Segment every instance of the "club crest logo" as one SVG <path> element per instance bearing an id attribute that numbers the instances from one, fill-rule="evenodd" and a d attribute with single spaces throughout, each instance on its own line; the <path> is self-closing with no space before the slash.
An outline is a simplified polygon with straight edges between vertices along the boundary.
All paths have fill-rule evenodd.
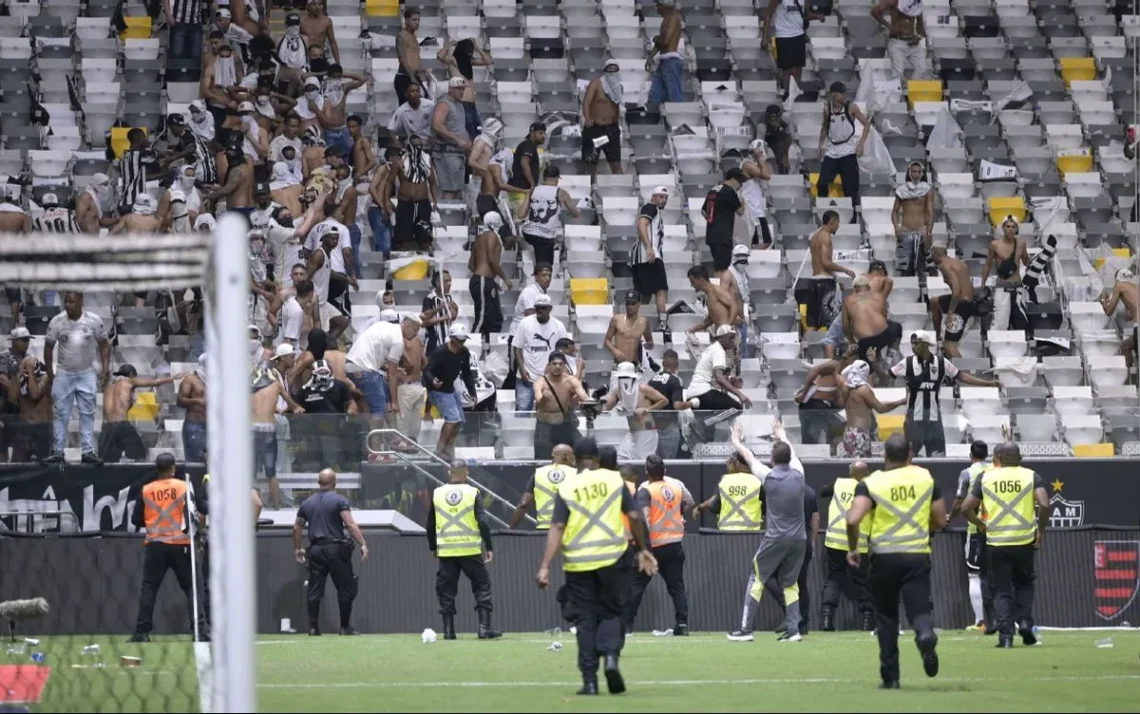
<path id="1" fill-rule="evenodd" d="M 1140 541 L 1109 540 L 1094 542 L 1094 599 L 1097 616 L 1105 620 L 1112 620 L 1120 616 L 1134 601 L 1140 588 Z"/>
<path id="2" fill-rule="evenodd" d="M 565 473 L 560 470 L 553 470 L 548 473 L 548 479 L 551 483 L 555 484 L 559 484 L 565 480 Z"/>
<path id="3" fill-rule="evenodd" d="M 1065 528 L 1075 528 L 1083 525 L 1085 508 L 1084 501 L 1070 500 L 1061 495 L 1064 484 L 1061 480 L 1056 480 L 1051 483 L 1053 494 L 1050 500 L 1049 525 L 1050 529 Z"/>
<path id="4" fill-rule="evenodd" d="M 447 503 L 452 506 L 459 504 L 463 497 L 462 492 L 458 489 L 453 489 L 448 492 L 446 499 Z"/>

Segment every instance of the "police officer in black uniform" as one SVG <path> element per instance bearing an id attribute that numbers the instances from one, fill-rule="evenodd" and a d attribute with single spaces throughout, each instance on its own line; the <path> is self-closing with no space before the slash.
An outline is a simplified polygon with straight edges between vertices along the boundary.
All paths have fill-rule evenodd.
<path id="1" fill-rule="evenodd" d="M 297 562 L 303 564 L 308 560 L 309 570 L 307 603 L 311 636 L 320 636 L 318 617 L 327 577 L 331 575 L 336 590 L 340 616 L 340 635 L 358 635 L 350 625 L 352 606 L 358 590 L 358 578 L 354 575 L 351 561 L 353 545 L 346 532 L 361 546 L 362 561 L 367 559 L 369 551 L 363 536 L 352 515 L 348 499 L 335 491 L 336 475 L 334 469 L 326 468 L 318 474 L 319 492 L 306 499 L 300 506 L 292 532 Z M 301 529 L 308 523 L 309 548 L 307 552 L 301 546 Z"/>

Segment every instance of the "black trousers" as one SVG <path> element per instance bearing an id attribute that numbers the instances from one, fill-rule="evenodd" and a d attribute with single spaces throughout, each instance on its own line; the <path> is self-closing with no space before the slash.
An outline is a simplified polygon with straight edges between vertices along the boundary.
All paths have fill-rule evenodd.
<path id="1" fill-rule="evenodd" d="M 869 582 L 877 617 L 876 632 L 879 644 L 880 658 L 880 675 L 883 681 L 897 681 L 899 677 L 899 602 L 901 598 L 907 617 L 916 633 L 916 642 L 929 640 L 935 637 L 933 630 L 931 612 L 930 556 L 926 554 L 882 554 L 871 556 L 869 570 Z"/>
<path id="2" fill-rule="evenodd" d="M 564 617 L 575 624 L 578 649 L 578 665 L 585 681 L 596 682 L 599 655 L 619 655 L 624 642 L 622 619 L 624 606 L 629 592 L 632 551 L 628 550 L 615 564 L 591 571 L 565 573 L 565 584 L 559 594 Z"/>
<path id="3" fill-rule="evenodd" d="M 821 163 L 817 186 L 817 194 L 821 197 L 828 197 L 831 184 L 837 176 L 841 178 L 843 191 L 846 196 L 852 198 L 852 205 L 856 207 L 860 205 L 859 191 L 860 185 L 860 172 L 857 155 L 853 153 L 847 156 L 836 158 L 823 157 Z M 853 220 L 858 221 L 858 214 Z"/>
<path id="4" fill-rule="evenodd" d="M 869 559 L 864 555 L 857 568 L 852 568 L 846 561 L 847 551 L 825 547 L 826 561 L 826 573 L 822 601 L 823 606 L 834 610 L 838 605 L 841 594 L 856 602 L 860 613 L 870 613 L 875 611 L 868 582 Z"/>
<path id="5" fill-rule="evenodd" d="M 799 604 L 801 616 L 799 624 L 799 634 L 804 635 L 808 634 L 811 599 L 808 584 L 808 569 L 813 553 L 810 539 L 806 548 L 797 579 L 797 585 L 799 593 Z M 773 575 L 764 584 L 765 589 L 774 600 L 779 603 L 782 609 L 786 610 L 785 595 L 777 577 Z"/>
<path id="6" fill-rule="evenodd" d="M 98 452 L 101 458 L 108 463 L 118 463 L 125 454 L 128 459 L 136 461 L 145 458 L 147 451 L 137 430 L 131 422 L 127 421 L 104 423 L 100 433 Z"/>
<path id="7" fill-rule="evenodd" d="M 492 611 L 492 600 L 491 581 L 482 554 L 456 557 L 440 557 L 436 583 L 436 592 L 440 607 L 440 613 L 445 616 L 456 614 L 455 602 L 461 573 L 466 575 L 470 582 L 475 602 L 475 611 Z"/>
<path id="8" fill-rule="evenodd" d="M 986 547 L 990 580 L 993 591 L 998 631 L 1001 636 L 1012 636 L 1014 629 L 1014 621 L 1031 628 L 1033 624 L 1031 613 L 1035 594 L 1035 549 L 1032 544 L 1013 546 L 995 546 L 991 544 Z"/>
<path id="9" fill-rule="evenodd" d="M 144 548 L 143 573 L 138 615 L 135 630 L 136 635 L 149 634 L 153 629 L 153 615 L 158 592 L 168 570 L 173 570 L 179 586 L 186 596 L 188 616 L 193 630 L 193 586 L 191 557 L 189 547 L 155 542 L 147 544 Z M 202 608 L 200 602 L 198 619 L 199 633 L 206 636 L 209 631 L 206 616 L 206 610 Z"/>
<path id="10" fill-rule="evenodd" d="M 307 605 L 310 628 L 318 627 L 320 604 L 323 598 L 327 579 L 330 574 L 337 593 L 341 628 L 349 627 L 353 603 L 358 591 L 358 577 L 353 573 L 352 558 L 353 547 L 351 543 L 325 542 L 310 545 L 307 555 L 309 570 L 307 597 Z"/>
<path id="11" fill-rule="evenodd" d="M 904 425 L 904 433 L 910 445 L 913 454 L 917 456 L 924 448 L 926 457 L 944 456 L 946 452 L 946 443 L 943 425 L 941 421 L 932 422 L 928 421 L 913 421 L 907 420 Z"/>
<path id="12" fill-rule="evenodd" d="M 688 603 L 683 576 L 685 557 L 682 542 L 677 542 L 653 548 L 652 552 L 658 563 L 658 571 L 665 583 L 668 593 L 673 601 L 675 612 L 675 621 L 677 625 L 687 624 L 688 610 Z M 636 570 L 632 575 L 632 586 L 624 609 L 625 631 L 631 633 L 643 596 L 653 577 Z"/>

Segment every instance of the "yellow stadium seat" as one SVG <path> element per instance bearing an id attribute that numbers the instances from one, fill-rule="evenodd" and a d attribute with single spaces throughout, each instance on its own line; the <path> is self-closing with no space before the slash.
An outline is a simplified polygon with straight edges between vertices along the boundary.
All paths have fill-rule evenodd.
<path id="1" fill-rule="evenodd" d="M 879 440 L 885 441 L 892 435 L 896 433 L 901 433 L 904 427 L 905 415 L 887 414 L 877 414 L 877 421 L 879 436 Z"/>
<path id="2" fill-rule="evenodd" d="M 366 14 L 370 17 L 394 17 L 399 15 L 399 4 L 398 0 L 367 0 L 365 6 Z"/>
<path id="3" fill-rule="evenodd" d="M 1092 171 L 1093 163 L 1093 158 L 1090 150 L 1085 149 L 1078 154 L 1059 156 L 1056 159 L 1057 167 L 1063 178 L 1065 174 L 1069 172 L 1078 173 L 1087 173 Z"/>
<path id="4" fill-rule="evenodd" d="M 1095 59 L 1090 57 L 1064 57 L 1060 59 L 1061 73 L 1067 87 L 1074 81 L 1091 81 L 1096 79 L 1097 73 Z"/>
<path id="5" fill-rule="evenodd" d="M 116 159 L 120 158 L 123 152 L 129 148 L 129 143 L 127 136 L 133 127 L 113 127 L 111 130 L 111 138 L 110 143 Z M 145 132 L 147 132 L 146 127 L 139 127 Z"/>
<path id="6" fill-rule="evenodd" d="M 427 259 L 417 259 L 397 269 L 393 273 L 394 280 L 409 281 L 415 281 L 422 280 L 428 277 L 429 267 Z"/>
<path id="7" fill-rule="evenodd" d="M 1078 457 L 1095 458 L 1109 458 L 1114 456 L 1114 447 L 1113 443 L 1097 443 L 1093 444 L 1077 444 L 1072 447 L 1074 456 Z"/>
<path id="8" fill-rule="evenodd" d="M 1131 252 L 1129 248 L 1125 247 L 1126 248 L 1114 248 L 1112 251 L 1115 257 L 1127 259 L 1131 257 Z M 1095 267 L 1098 271 L 1102 268 L 1105 262 L 1105 258 L 1098 258 L 1095 262 Z"/>
<path id="9" fill-rule="evenodd" d="M 911 109 L 913 109 L 916 102 L 939 102 L 943 101 L 943 88 L 941 80 L 910 80 L 907 84 L 907 98 Z"/>
<path id="10" fill-rule="evenodd" d="M 1007 217 L 1012 215 L 1019 223 L 1025 220 L 1026 210 L 1024 200 L 1020 197 L 990 197 L 988 201 L 988 210 L 992 225 L 997 228 L 1005 221 Z"/>
<path id="11" fill-rule="evenodd" d="M 809 329 L 807 325 L 807 304 L 798 304 L 801 323 L 801 327 L 805 332 Z"/>
<path id="12" fill-rule="evenodd" d="M 127 28 L 120 32 L 120 36 L 122 40 L 135 39 L 150 39 L 152 35 L 152 21 L 150 17 L 146 16 L 127 16 L 123 18 Z"/>
<path id="13" fill-rule="evenodd" d="M 575 305 L 605 305 L 609 304 L 610 299 L 608 278 L 571 278 L 570 283 L 571 299 Z"/>
<path id="14" fill-rule="evenodd" d="M 128 420 L 133 421 L 152 421 L 157 418 L 160 409 L 155 396 L 154 392 L 140 392 L 137 396 L 134 404 L 128 412 Z"/>
<path id="15" fill-rule="evenodd" d="M 841 178 L 837 176 L 830 186 L 829 191 L 829 197 L 842 197 L 846 195 L 843 191 Z M 810 181 L 809 191 L 812 198 L 816 198 L 818 193 L 817 190 L 817 185 L 819 181 L 819 173 L 811 173 L 809 176 L 809 183 Z"/>

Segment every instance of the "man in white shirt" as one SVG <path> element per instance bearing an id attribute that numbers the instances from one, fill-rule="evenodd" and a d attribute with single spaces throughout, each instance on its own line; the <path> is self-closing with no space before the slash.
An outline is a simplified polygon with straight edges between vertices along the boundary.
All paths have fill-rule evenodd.
<path id="1" fill-rule="evenodd" d="M 297 156 L 301 156 L 304 147 L 300 138 L 301 122 L 300 117 L 295 114 L 291 113 L 285 116 L 283 133 L 273 138 L 269 145 L 268 157 L 270 162 L 282 161 L 282 150 L 287 146 L 292 146 Z"/>
<path id="2" fill-rule="evenodd" d="M 714 341 L 701 355 L 696 365 L 685 397 L 695 411 L 692 426 L 697 435 L 707 442 L 706 421 L 716 423 L 724 418 L 708 419 L 713 415 L 699 413 L 733 411 L 751 406 L 751 402 L 745 394 L 732 384 L 727 374 L 728 351 L 733 346 L 737 331 L 730 325 L 719 325 L 714 332 Z"/>
<path id="3" fill-rule="evenodd" d="M 421 140 L 422 144 L 425 149 L 429 148 L 432 134 L 431 129 L 431 122 L 434 105 L 430 102 L 423 101 L 421 87 L 414 82 L 406 92 L 407 101 L 399 106 L 393 113 L 387 128 L 391 132 L 406 141 L 409 136 L 418 136 Z"/>
<path id="4" fill-rule="evenodd" d="M 568 332 L 562 322 L 551 317 L 553 304 L 551 298 L 544 293 L 535 298 L 534 303 L 535 314 L 525 317 L 519 324 L 513 340 L 513 352 L 519 369 L 515 387 L 516 411 L 527 412 L 534 410 L 535 400 L 533 383 L 544 374 L 550 355 L 561 338 L 568 336 Z"/>
<path id="5" fill-rule="evenodd" d="M 512 321 L 509 327 L 509 335 L 508 342 L 509 348 L 510 374 L 514 375 L 514 349 L 515 335 L 520 324 L 525 318 L 535 313 L 534 306 L 535 300 L 541 295 L 545 295 L 552 279 L 552 266 L 548 263 L 539 262 L 535 265 L 533 273 L 534 281 L 528 284 L 522 289 L 516 302 Z"/>
<path id="6" fill-rule="evenodd" d="M 359 335 L 346 356 L 345 372 L 363 394 L 375 423 L 384 419 L 387 413 L 398 413 L 398 393 L 400 381 L 399 364 L 404 352 L 404 340 L 413 338 L 421 328 L 418 315 L 407 313 L 400 324 L 381 321 L 374 323 Z"/>
<path id="7" fill-rule="evenodd" d="M 281 306 L 279 321 L 281 343 L 288 343 L 301 350 L 307 349 L 307 336 L 311 329 L 320 327 L 320 308 L 312 282 L 306 279 L 295 285 L 296 294 L 287 299 Z M 307 315 L 309 324 L 305 324 Z"/>

